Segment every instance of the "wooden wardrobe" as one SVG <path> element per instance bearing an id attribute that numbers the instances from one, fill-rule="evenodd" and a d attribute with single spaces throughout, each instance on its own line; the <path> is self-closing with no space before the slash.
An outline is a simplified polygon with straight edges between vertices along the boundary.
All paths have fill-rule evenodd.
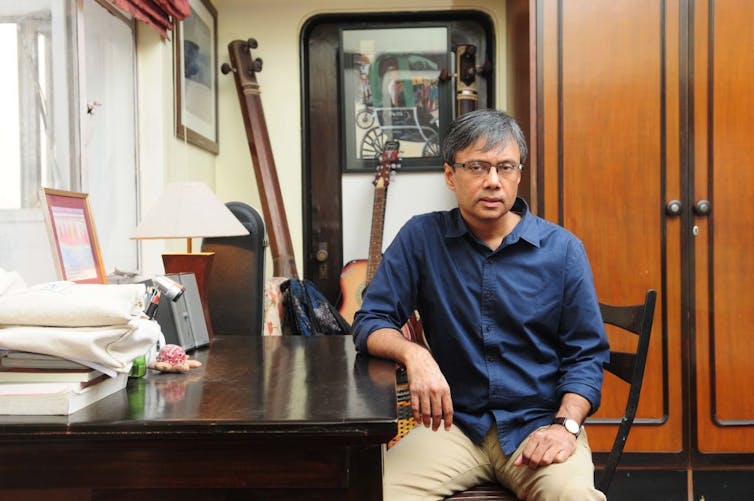
<path id="1" fill-rule="evenodd" d="M 754 466 L 754 372 L 751 361 L 754 357 L 754 206 L 749 199 L 754 188 L 754 37 L 750 28 L 754 19 L 754 3 L 746 0 L 603 0 L 577 1 L 539 0 L 530 2 L 530 62 L 532 170 L 529 196 L 539 215 L 561 224 L 582 238 L 591 261 L 600 300 L 613 303 L 640 302 L 648 287 L 659 291 L 652 342 L 638 417 L 627 443 L 623 465 L 665 466 L 690 470 L 707 467 Z M 596 417 L 603 421 L 620 415 L 626 392 L 617 381 L 606 377 L 603 406 Z M 594 451 L 606 451 L 614 431 L 611 425 L 596 424 L 588 428 Z"/>

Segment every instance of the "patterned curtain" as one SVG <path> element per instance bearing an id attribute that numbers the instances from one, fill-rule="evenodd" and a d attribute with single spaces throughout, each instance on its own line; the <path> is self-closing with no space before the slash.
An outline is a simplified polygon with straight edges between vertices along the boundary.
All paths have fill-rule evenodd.
<path id="1" fill-rule="evenodd" d="M 174 23 L 184 19 L 191 14 L 189 0 L 109 0 L 113 5 L 132 15 L 138 20 L 147 23 L 156 29 L 164 39 L 168 39 L 167 32 L 173 28 Z"/>

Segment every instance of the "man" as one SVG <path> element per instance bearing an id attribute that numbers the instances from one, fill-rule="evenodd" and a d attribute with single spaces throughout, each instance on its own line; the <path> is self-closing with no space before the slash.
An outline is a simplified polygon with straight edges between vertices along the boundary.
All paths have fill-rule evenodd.
<path id="1" fill-rule="evenodd" d="M 395 360 L 406 367 L 413 415 L 420 425 L 385 453 L 384 496 L 385 500 L 438 499 L 493 479 L 514 491 L 521 500 L 604 500 L 605 496 L 594 488 L 591 452 L 581 422 L 599 407 L 604 365 L 608 358 L 608 347 L 589 264 L 582 243 L 565 229 L 533 215 L 517 193 L 527 149 L 522 130 L 509 115 L 489 108 L 462 115 L 451 123 L 442 146 L 445 184 L 456 194 L 457 209 L 415 216 L 405 224 L 386 251 L 352 325 L 357 351 Z M 399 330 L 415 309 L 420 313 L 429 350 L 406 339 Z"/>

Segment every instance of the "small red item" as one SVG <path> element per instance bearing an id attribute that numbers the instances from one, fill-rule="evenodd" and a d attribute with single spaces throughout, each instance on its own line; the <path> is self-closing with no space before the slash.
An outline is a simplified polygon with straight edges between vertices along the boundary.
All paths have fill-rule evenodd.
<path id="1" fill-rule="evenodd" d="M 174 344 L 168 344 L 161 348 L 161 349 L 157 356 L 157 362 L 166 362 L 171 365 L 176 366 L 184 364 L 188 358 L 187 354 L 183 348 Z"/>

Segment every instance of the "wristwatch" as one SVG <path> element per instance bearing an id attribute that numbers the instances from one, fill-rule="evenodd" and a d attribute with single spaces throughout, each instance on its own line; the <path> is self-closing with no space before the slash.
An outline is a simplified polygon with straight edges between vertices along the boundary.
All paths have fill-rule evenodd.
<path id="1" fill-rule="evenodd" d="M 565 427 L 567 431 L 574 435 L 574 436 L 578 436 L 581 429 L 581 425 L 576 421 L 570 418 L 564 417 L 555 417 L 553 420 L 553 424 L 559 424 Z"/>

